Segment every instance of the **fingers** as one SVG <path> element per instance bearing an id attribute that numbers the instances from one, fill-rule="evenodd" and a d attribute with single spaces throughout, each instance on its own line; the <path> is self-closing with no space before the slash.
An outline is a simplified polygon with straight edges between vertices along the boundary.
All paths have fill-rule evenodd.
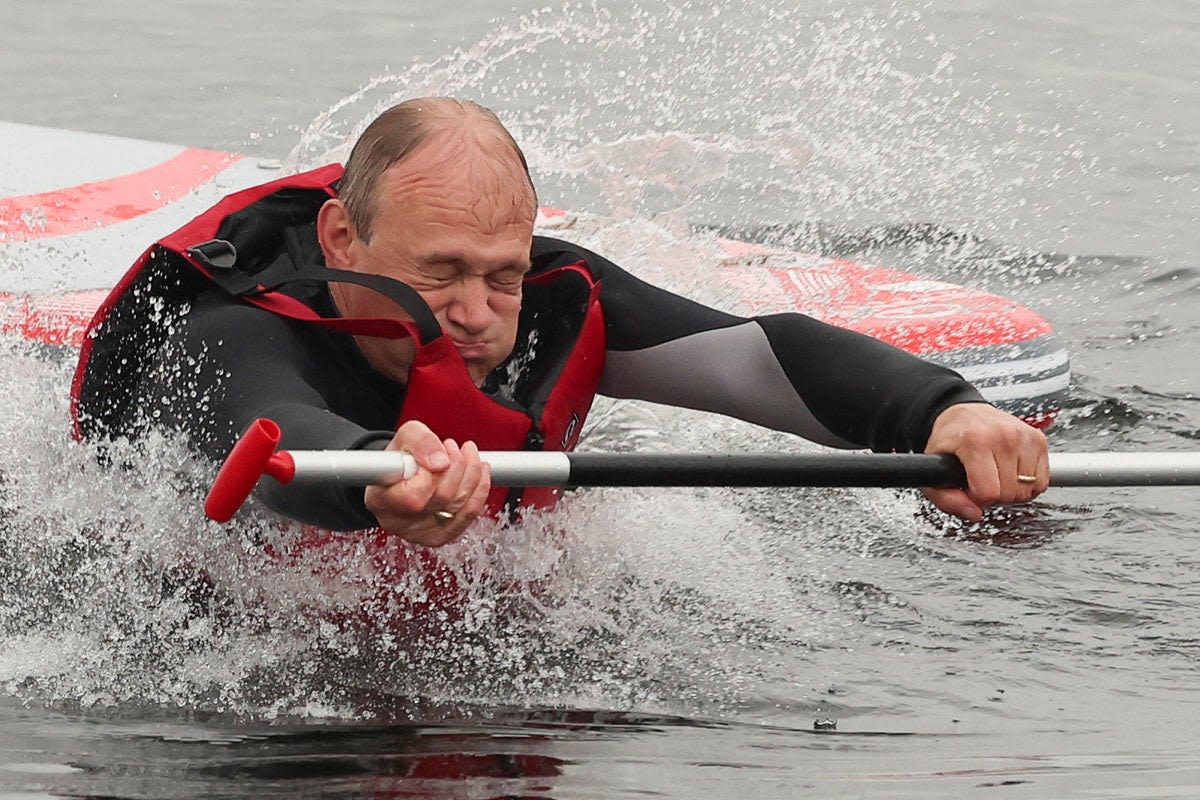
<path id="1" fill-rule="evenodd" d="M 414 446 L 422 448 L 422 456 L 410 449 L 421 468 L 412 477 L 386 486 L 368 486 L 364 493 L 364 501 L 383 529 L 409 541 L 428 546 L 440 546 L 456 539 L 484 512 L 491 487 L 490 471 L 480 458 L 476 444 L 469 442 L 460 447 L 454 440 L 437 441 L 434 448 L 425 434 L 433 435 L 423 425 L 405 432 L 405 424 L 392 443 L 399 443 L 407 449 Z M 445 467 L 431 471 L 425 464 L 439 453 L 445 456 Z"/>
<path id="2" fill-rule="evenodd" d="M 485 512 L 486 505 L 492 486 L 490 465 L 481 461 L 481 472 L 479 482 L 475 490 L 467 500 L 466 508 L 477 517 Z M 469 446 L 474 447 L 473 442 Z"/>
<path id="3" fill-rule="evenodd" d="M 454 440 L 446 440 L 444 444 L 451 459 L 451 466 L 438 479 L 433 493 L 426 507 L 435 511 L 446 511 L 460 516 L 468 513 L 473 518 L 482 512 L 483 506 L 471 502 L 482 481 L 484 466 L 475 443 L 468 442 L 460 448 Z"/>
<path id="4" fill-rule="evenodd" d="M 1032 497 L 1036 497 L 1049 488 L 1051 477 L 1049 463 L 1049 456 L 1047 448 L 1043 447 L 1037 459 L 1032 472 L 1027 474 L 1033 475 L 1036 479 L 1032 486 Z M 1042 443 L 1045 444 L 1045 437 L 1043 433 L 1041 436 Z"/>
<path id="5" fill-rule="evenodd" d="M 971 521 L 979 521 L 984 510 L 993 505 L 1028 502 L 1042 493 L 1049 485 L 1049 464 L 1046 439 L 1042 433 L 1023 422 L 986 404 L 975 403 L 951 406 L 936 419 L 925 452 L 953 453 L 964 464 L 968 482 L 967 490 L 947 489 L 926 490 L 925 494 L 939 509 Z"/>
<path id="6" fill-rule="evenodd" d="M 976 505 L 983 509 L 1002 501 L 1006 491 L 1004 473 L 1006 467 L 987 443 L 974 440 L 971 434 L 967 434 L 954 453 L 963 464 L 968 479 L 967 494 Z M 1011 482 L 1016 482 L 1014 477 Z"/>
<path id="7" fill-rule="evenodd" d="M 985 509 L 979 504 L 965 491 L 961 489 L 928 489 L 921 489 L 923 495 L 941 511 L 971 522 L 977 522 L 982 520 Z"/>
<path id="8" fill-rule="evenodd" d="M 387 447 L 390 450 L 403 450 L 412 454 L 420 468 L 434 472 L 442 472 L 451 466 L 451 458 L 445 446 L 427 426 L 419 422 L 411 421 L 405 423 L 400 427 Z"/>

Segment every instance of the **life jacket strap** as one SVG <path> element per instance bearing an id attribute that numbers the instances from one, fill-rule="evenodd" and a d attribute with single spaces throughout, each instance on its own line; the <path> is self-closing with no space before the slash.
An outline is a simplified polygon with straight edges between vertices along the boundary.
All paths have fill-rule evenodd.
<path id="1" fill-rule="evenodd" d="M 280 258 L 254 273 L 238 268 L 236 248 L 232 243 L 221 239 L 214 239 L 188 247 L 187 254 L 205 266 L 214 282 L 233 296 L 249 298 L 275 294 L 284 286 L 301 282 L 352 283 L 372 290 L 390 299 L 402 308 L 413 319 L 422 345 L 442 336 L 441 326 L 427 304 L 415 289 L 403 282 L 383 275 L 362 273 L 330 268 L 309 260 L 301 262 Z"/>

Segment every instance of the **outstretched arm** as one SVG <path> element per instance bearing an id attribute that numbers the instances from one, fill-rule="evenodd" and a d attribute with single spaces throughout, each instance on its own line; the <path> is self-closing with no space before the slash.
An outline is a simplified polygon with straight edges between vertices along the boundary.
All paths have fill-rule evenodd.
<path id="1" fill-rule="evenodd" d="M 596 254 L 565 242 L 539 238 L 536 246 L 561 248 L 575 258 L 584 258 L 601 281 L 601 300 L 606 321 L 607 353 L 600 391 L 610 396 L 632 398 L 724 414 L 838 447 L 867 447 L 880 452 L 923 450 L 936 416 L 954 403 L 984 403 L 978 392 L 954 372 L 872 338 L 795 313 L 748 318 L 725 313 L 648 284 Z"/>
<path id="2" fill-rule="evenodd" d="M 970 486 L 967 490 L 927 490 L 924 494 L 942 510 L 976 520 L 991 504 L 1028 501 L 1046 489 L 1048 476 L 1045 436 L 1023 422 L 987 404 L 976 390 L 956 373 L 874 339 L 797 314 L 780 314 L 749 319 L 717 311 L 643 282 L 599 256 L 572 245 L 564 245 L 588 261 L 603 282 L 601 295 L 607 324 L 608 350 L 601 386 L 602 393 L 721 413 L 837 447 L 867 447 L 876 451 L 953 453 L 966 464 Z"/>

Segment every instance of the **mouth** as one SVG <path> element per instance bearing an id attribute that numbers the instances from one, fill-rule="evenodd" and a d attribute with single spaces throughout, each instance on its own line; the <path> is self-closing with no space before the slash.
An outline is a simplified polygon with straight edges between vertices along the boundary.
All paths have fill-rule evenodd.
<path id="1" fill-rule="evenodd" d="M 465 360 L 471 360 L 485 357 L 490 354 L 491 347 L 488 342 L 462 342 L 454 339 L 454 344 L 460 355 Z"/>

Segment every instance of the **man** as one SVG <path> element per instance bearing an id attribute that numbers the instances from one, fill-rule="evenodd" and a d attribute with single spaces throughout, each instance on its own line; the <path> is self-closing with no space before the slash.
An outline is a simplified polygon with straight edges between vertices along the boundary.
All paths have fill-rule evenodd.
<path id="1" fill-rule="evenodd" d="M 954 453 L 966 465 L 969 489 L 926 490 L 926 496 L 944 511 L 975 521 L 992 504 L 1028 501 L 1045 490 L 1049 477 L 1044 435 L 986 403 L 959 375 L 867 338 L 792 313 L 745 320 L 651 287 L 592 252 L 532 233 L 538 203 L 523 154 L 493 113 L 477 105 L 446 98 L 409 100 L 385 112 L 361 135 L 342 174 L 336 166 L 242 193 L 152 248 L 114 292 L 82 356 L 76 383 L 77 426 L 86 435 L 132 434 L 149 424 L 181 429 L 202 453 L 221 459 L 249 420 L 268 415 L 280 423 L 290 448 L 382 447 L 411 451 L 421 469 L 407 480 L 350 491 L 267 486 L 261 496 L 277 511 L 306 522 L 342 529 L 376 526 L 412 542 L 436 546 L 456 539 L 482 514 L 540 498 L 494 489 L 476 442 L 507 448 L 572 447 L 595 391 L 724 413 L 835 446 Z M 158 325 L 146 326 L 145 314 L 155 312 Z"/>

